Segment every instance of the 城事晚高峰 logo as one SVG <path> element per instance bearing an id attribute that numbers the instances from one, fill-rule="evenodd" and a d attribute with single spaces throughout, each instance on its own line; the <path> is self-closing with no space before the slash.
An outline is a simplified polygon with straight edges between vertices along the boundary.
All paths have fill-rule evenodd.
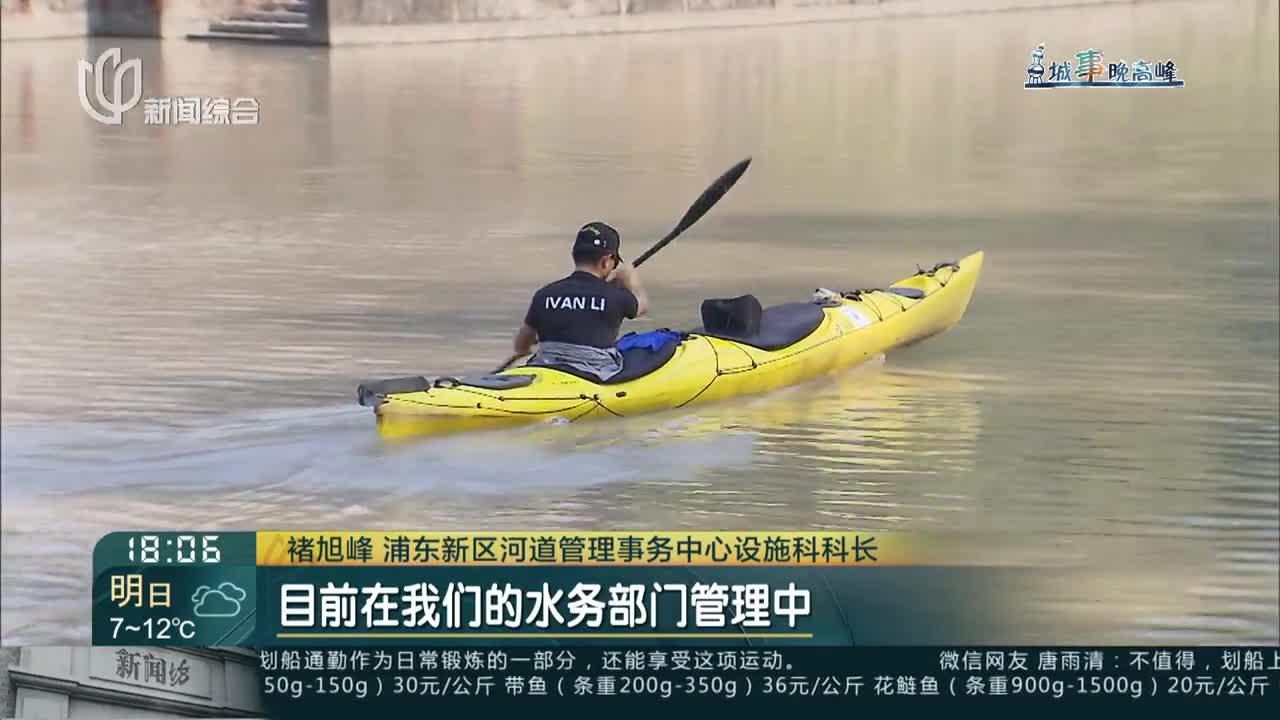
<path id="1" fill-rule="evenodd" d="M 1045 46 L 1042 42 L 1031 53 L 1032 61 L 1027 67 L 1024 88 L 1031 89 L 1064 88 L 1179 88 L 1185 86 L 1185 82 L 1178 77 L 1179 68 L 1171 58 L 1161 62 L 1149 62 L 1144 59 L 1135 60 L 1132 65 L 1121 59 L 1114 62 L 1104 62 L 1102 51 L 1090 48 L 1076 52 L 1072 60 L 1053 60 L 1045 67 Z"/>
<path id="2" fill-rule="evenodd" d="M 149 125 L 256 125 L 259 121 L 259 103 L 254 97 L 209 97 L 179 96 L 142 98 L 143 86 L 142 61 L 136 58 L 121 61 L 121 48 L 111 48 L 100 54 L 94 64 L 82 58 L 78 63 L 78 93 L 81 106 L 92 119 L 103 124 L 120 126 L 126 113 L 142 102 L 144 109 L 143 123 Z"/>

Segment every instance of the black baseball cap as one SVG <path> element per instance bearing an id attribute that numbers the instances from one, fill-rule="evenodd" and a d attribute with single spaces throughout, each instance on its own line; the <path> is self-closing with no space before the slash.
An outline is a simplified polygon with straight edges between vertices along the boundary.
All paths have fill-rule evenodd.
<path id="1" fill-rule="evenodd" d="M 584 251 L 596 251 L 618 255 L 620 248 L 620 236 L 616 229 L 605 223 L 596 221 L 586 224 L 578 231 L 573 248 L 573 252 Z"/>

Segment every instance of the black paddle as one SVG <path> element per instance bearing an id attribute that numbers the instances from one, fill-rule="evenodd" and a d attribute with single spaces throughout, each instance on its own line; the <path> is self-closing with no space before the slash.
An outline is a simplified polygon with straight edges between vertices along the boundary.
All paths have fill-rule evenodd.
<path id="1" fill-rule="evenodd" d="M 718 178 L 697 198 L 674 228 L 664 237 L 633 261 L 633 267 L 638 267 L 695 223 L 712 208 L 743 175 L 752 161 L 749 157 L 736 164 Z M 511 356 L 493 372 L 501 372 L 527 353 L 519 353 Z"/>

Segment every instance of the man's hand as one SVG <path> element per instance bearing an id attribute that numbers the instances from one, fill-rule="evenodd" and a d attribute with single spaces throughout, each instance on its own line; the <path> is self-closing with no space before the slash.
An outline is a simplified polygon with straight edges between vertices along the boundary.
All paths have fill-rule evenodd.
<path id="1" fill-rule="evenodd" d="M 638 307 L 636 317 L 642 316 L 647 312 L 649 305 L 648 297 L 643 287 L 637 269 L 629 262 L 618 265 L 608 282 L 617 284 L 627 289 L 636 297 Z"/>
<path id="2" fill-rule="evenodd" d="M 614 269 L 607 280 L 607 282 L 619 284 L 624 287 L 629 287 L 629 282 L 636 277 L 636 270 L 633 264 L 629 262 L 623 262 Z"/>

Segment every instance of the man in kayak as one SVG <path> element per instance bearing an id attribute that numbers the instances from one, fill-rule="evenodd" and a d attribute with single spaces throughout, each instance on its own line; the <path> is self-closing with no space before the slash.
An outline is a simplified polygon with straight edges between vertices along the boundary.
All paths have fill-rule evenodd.
<path id="1" fill-rule="evenodd" d="M 524 321 L 514 340 L 514 352 L 527 355 L 537 343 L 538 352 L 529 362 L 534 365 L 566 365 L 606 380 L 622 370 L 622 356 L 614 346 L 622 321 L 639 317 L 648 311 L 649 301 L 635 268 L 620 258 L 620 236 L 614 228 L 602 222 L 591 222 L 579 229 L 571 254 L 577 269 L 573 273 L 538 290 L 534 295 Z"/>

